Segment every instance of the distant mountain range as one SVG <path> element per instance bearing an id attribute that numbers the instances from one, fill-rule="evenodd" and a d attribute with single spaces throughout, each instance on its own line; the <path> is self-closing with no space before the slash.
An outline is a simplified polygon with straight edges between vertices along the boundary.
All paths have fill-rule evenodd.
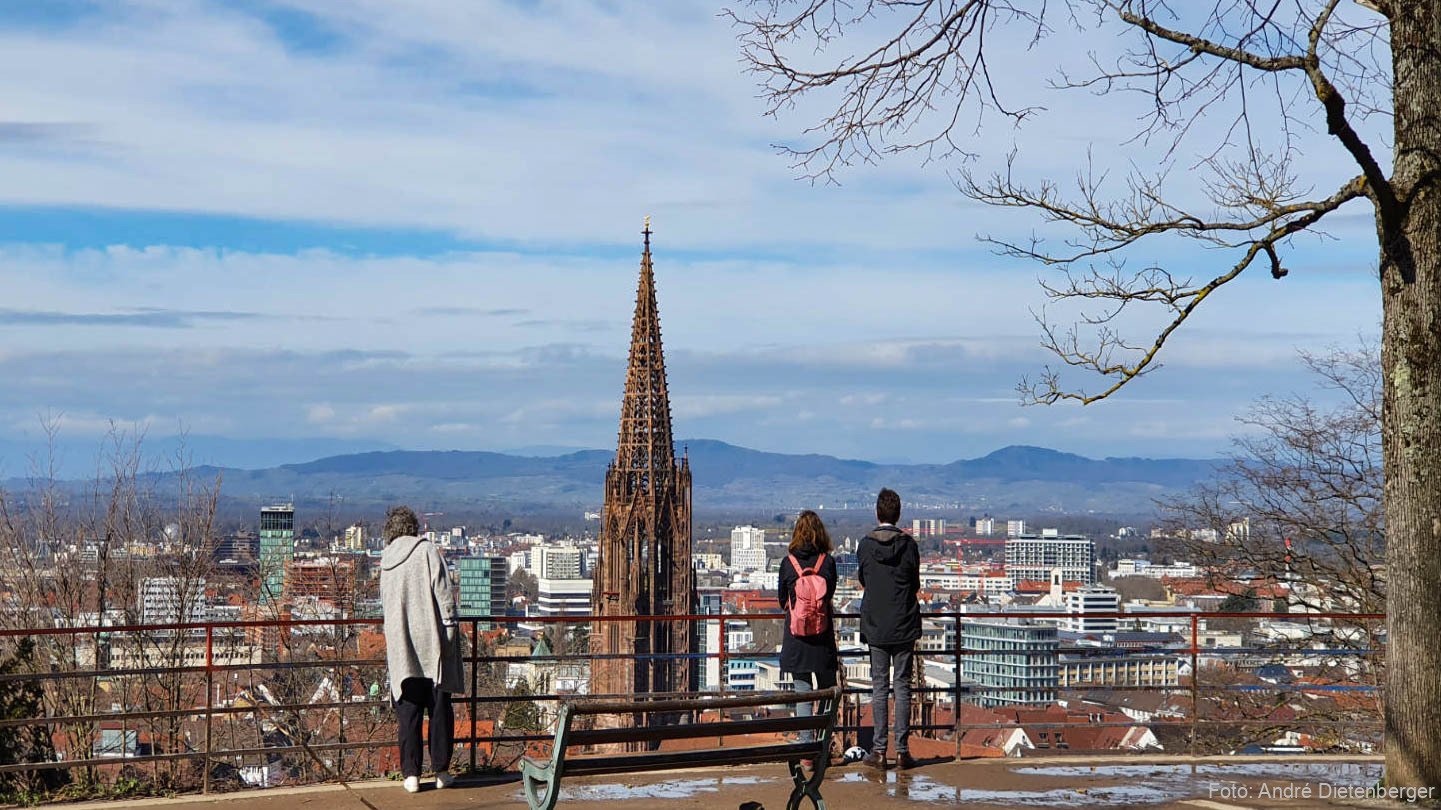
<path id="1" fill-rule="evenodd" d="M 955 504 L 961 509 L 999 514 L 1041 511 L 1120 513 L 1149 512 L 1154 497 L 1181 490 L 1214 475 L 1219 462 L 1207 460 L 1122 458 L 1093 459 L 1037 447 L 1009 446 L 982 457 L 945 464 L 881 464 L 822 455 L 795 455 L 757 451 L 709 439 L 678 442 L 687 448 L 695 482 L 694 503 L 698 511 L 750 508 L 774 509 L 868 507 L 881 485 L 897 489 L 908 502 Z M 531 456 L 475 451 L 414 451 L 390 450 L 347 454 L 262 469 L 202 467 L 195 472 L 223 476 L 223 493 L 233 499 L 294 497 L 298 502 L 322 501 L 334 494 L 349 504 L 405 502 L 428 508 L 507 507 L 513 509 L 595 510 L 599 507 L 604 473 L 612 451 L 586 450 L 551 456 Z"/>

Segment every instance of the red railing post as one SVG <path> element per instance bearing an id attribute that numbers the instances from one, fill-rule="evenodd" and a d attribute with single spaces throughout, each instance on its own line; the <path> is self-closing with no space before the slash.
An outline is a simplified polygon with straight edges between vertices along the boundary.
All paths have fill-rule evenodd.
<path id="1" fill-rule="evenodd" d="M 470 662 L 471 666 L 470 693 L 468 702 L 470 717 L 470 743 L 469 760 L 470 770 L 473 775 L 477 769 L 477 740 L 478 728 L 476 714 L 477 710 L 479 637 L 478 620 L 472 619 L 471 624 L 471 649 Z"/>
<path id="2" fill-rule="evenodd" d="M 1193 612 L 1190 617 L 1190 651 L 1192 671 L 1191 682 L 1191 689 L 1192 705 L 1189 750 L 1190 755 L 1194 757 L 1197 739 L 1197 729 L 1200 711 L 1199 692 L 1198 635 L 1198 613 Z"/>
<path id="3" fill-rule="evenodd" d="M 961 684 L 963 655 L 962 650 L 962 640 L 960 612 L 952 613 L 955 638 L 954 653 L 954 671 L 953 675 L 954 693 L 954 703 L 953 708 L 954 714 L 956 758 L 959 759 L 961 755 L 962 722 L 961 717 Z"/>
<path id="4" fill-rule="evenodd" d="M 202 793 L 208 793 L 210 785 L 210 778 L 212 767 L 210 756 L 212 750 L 214 673 L 213 645 L 214 625 L 207 622 L 205 629 L 206 645 L 205 662 L 206 676 L 205 723 L 205 734 L 202 782 Z"/>

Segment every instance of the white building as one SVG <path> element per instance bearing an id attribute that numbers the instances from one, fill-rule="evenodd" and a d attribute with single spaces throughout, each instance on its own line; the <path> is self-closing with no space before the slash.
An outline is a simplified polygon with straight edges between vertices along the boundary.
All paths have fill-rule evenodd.
<path id="1" fill-rule="evenodd" d="M 722 555 L 715 553 L 698 553 L 693 555 L 694 568 L 698 571 L 718 571 L 726 568 Z"/>
<path id="2" fill-rule="evenodd" d="M 731 534 L 731 559 L 730 564 L 732 572 L 737 573 L 748 571 L 764 570 L 766 566 L 766 553 L 764 547 L 765 532 L 761 528 L 749 526 L 739 526 L 734 528 Z"/>
<path id="3" fill-rule="evenodd" d="M 508 558 L 509 562 L 509 567 L 508 574 L 512 575 L 521 570 L 530 570 L 530 554 L 528 550 L 520 550 L 511 553 Z"/>
<path id="4" fill-rule="evenodd" d="M 925 570 L 926 566 L 923 565 L 919 577 L 920 587 L 924 589 L 933 590 L 958 591 L 962 590 L 962 582 L 963 576 L 959 571 L 942 568 L 935 568 L 931 570 Z"/>
<path id="5" fill-rule="evenodd" d="M 779 571 L 765 571 L 755 570 L 747 573 L 743 579 L 739 579 L 732 583 L 732 588 L 736 587 L 774 591 L 778 588 Z"/>
<path id="6" fill-rule="evenodd" d="M 1108 571 L 1108 575 L 1111 579 L 1127 576 L 1140 576 L 1158 579 L 1172 578 L 1177 579 L 1185 579 L 1198 577 L 1202 574 L 1196 566 L 1188 562 L 1178 562 L 1167 565 L 1155 564 L 1143 559 L 1122 559 L 1117 561 L 1116 567 Z"/>
<path id="7" fill-rule="evenodd" d="M 912 519 L 912 537 L 918 539 L 928 537 L 936 537 L 944 535 L 946 528 L 946 523 L 944 519 L 918 519 Z"/>
<path id="8" fill-rule="evenodd" d="M 540 616 L 587 616 L 591 614 L 591 600 L 593 584 L 591 579 L 570 578 L 560 579 L 538 578 L 536 614 Z"/>
<path id="9" fill-rule="evenodd" d="M 1014 583 L 1010 576 L 999 572 L 991 572 L 987 573 L 966 573 L 960 575 L 960 590 L 978 593 L 985 595 L 1002 594 L 1010 592 L 1014 588 Z"/>
<path id="10" fill-rule="evenodd" d="M 572 545 L 563 545 L 541 544 L 529 549 L 530 558 L 529 569 L 538 579 L 581 579 L 583 575 L 583 563 L 584 551 Z"/>
<path id="11" fill-rule="evenodd" d="M 753 688 L 758 691 L 772 691 L 795 690 L 795 684 L 790 674 L 781 670 L 778 660 L 759 660 L 755 662 L 756 668 L 756 675 Z"/>
<path id="12" fill-rule="evenodd" d="M 1115 633 L 1118 627 L 1118 619 L 1114 614 L 1120 610 L 1120 596 L 1114 588 L 1098 585 L 1091 585 L 1064 594 L 1065 605 L 1068 616 L 1062 621 L 1061 629 L 1072 632 L 1083 633 Z M 1113 615 L 1095 615 L 1099 613 Z"/>
<path id="13" fill-rule="evenodd" d="M 205 593 L 206 582 L 203 578 L 190 581 L 188 585 L 184 579 L 176 577 L 152 577 L 142 579 L 138 606 L 143 624 L 166 624 L 203 622 L 209 619 L 208 604 Z"/>
<path id="14" fill-rule="evenodd" d="M 1061 569 L 1063 581 L 1090 584 L 1094 577 L 1095 543 L 1088 538 L 1078 535 L 1049 537 L 1022 536 L 1007 539 L 1005 546 L 1005 569 L 1008 576 L 1017 583 L 1024 580 L 1049 582 L 1052 569 Z"/>

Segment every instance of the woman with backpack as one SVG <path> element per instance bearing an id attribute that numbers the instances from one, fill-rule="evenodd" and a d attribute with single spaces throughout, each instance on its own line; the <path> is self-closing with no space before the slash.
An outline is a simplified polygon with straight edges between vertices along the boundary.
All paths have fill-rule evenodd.
<path id="1" fill-rule="evenodd" d="M 832 545 L 822 521 L 816 513 L 808 510 L 800 512 L 792 531 L 787 557 L 781 560 L 778 581 L 778 600 L 786 614 L 780 658 L 780 670 L 791 675 L 797 691 L 832 688 L 837 684 L 838 656 L 833 617 L 832 601 L 837 581 L 837 570 L 832 551 Z M 797 704 L 797 716 L 810 716 L 814 708 L 809 701 Z M 813 739 L 812 731 L 802 731 L 801 740 L 807 743 Z"/>

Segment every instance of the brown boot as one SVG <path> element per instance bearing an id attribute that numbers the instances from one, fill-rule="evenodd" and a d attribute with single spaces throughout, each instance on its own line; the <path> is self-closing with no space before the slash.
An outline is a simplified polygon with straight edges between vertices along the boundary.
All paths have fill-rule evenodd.
<path id="1" fill-rule="evenodd" d="M 873 752 L 868 754 L 865 758 L 861 760 L 862 764 L 875 769 L 884 770 L 887 766 L 885 756 L 883 752 Z"/>

